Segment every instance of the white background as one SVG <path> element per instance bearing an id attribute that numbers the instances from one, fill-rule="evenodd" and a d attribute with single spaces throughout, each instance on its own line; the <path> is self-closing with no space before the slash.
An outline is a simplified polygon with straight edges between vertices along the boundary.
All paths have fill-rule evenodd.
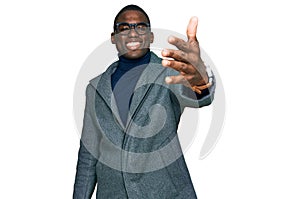
<path id="1" fill-rule="evenodd" d="M 115 14 L 124 6 L 130 3 L 141 5 L 149 14 L 153 27 L 169 29 L 184 34 L 189 18 L 195 14 L 199 19 L 198 37 L 201 45 L 213 60 L 223 81 L 226 97 L 226 119 L 221 138 L 212 153 L 203 160 L 199 160 L 201 145 L 200 141 L 195 143 L 186 154 L 187 163 L 199 198 L 210 199 L 229 198 L 233 199 L 248 198 L 299 198 L 300 172 L 299 99 L 297 85 L 299 85 L 299 47 L 300 43 L 299 8 L 296 0 L 251 0 L 169 1 L 161 1 L 153 3 L 149 1 L 65 1 L 0 1 L 0 90 L 1 94 L 0 113 L 0 155 L 1 159 L 0 170 L 0 198 L 36 198 L 63 199 L 72 197 L 73 187 L 79 143 L 79 139 L 73 115 L 73 92 L 78 73 L 84 61 L 96 47 L 109 38 Z"/>

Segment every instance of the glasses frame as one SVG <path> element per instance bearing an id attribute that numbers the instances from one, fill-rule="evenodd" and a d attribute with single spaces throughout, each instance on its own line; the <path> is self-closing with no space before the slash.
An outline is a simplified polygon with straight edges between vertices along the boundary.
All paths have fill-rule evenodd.
<path id="1" fill-rule="evenodd" d="M 149 31 L 150 33 L 150 23 L 143 22 L 137 23 L 131 23 L 123 22 L 119 22 L 114 25 L 114 29 L 115 33 L 123 35 L 128 35 L 133 28 L 137 34 L 138 33 L 140 35 L 144 35 L 148 33 Z M 149 29 L 144 33 L 139 33 L 137 29 L 135 28 L 140 25 L 144 25 Z M 118 29 L 120 25 L 125 25 L 129 26 L 130 29 L 129 29 L 128 33 L 123 33 L 126 31 L 118 31 Z"/>

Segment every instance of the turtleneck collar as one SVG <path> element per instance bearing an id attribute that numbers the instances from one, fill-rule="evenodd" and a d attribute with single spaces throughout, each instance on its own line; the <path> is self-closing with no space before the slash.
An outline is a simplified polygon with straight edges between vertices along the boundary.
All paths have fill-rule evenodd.
<path id="1" fill-rule="evenodd" d="M 137 59 L 130 59 L 123 57 L 125 56 L 120 56 L 119 59 L 119 63 L 118 70 L 127 71 L 137 66 L 148 64 L 150 61 L 151 54 L 149 49 L 148 52 L 144 55 L 141 57 Z"/>

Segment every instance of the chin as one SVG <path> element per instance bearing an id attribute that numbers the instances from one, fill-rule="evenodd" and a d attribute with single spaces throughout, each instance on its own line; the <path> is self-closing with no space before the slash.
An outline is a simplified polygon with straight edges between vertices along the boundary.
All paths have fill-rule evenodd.
<path id="1" fill-rule="evenodd" d="M 147 51 L 143 51 L 137 50 L 139 51 L 133 51 L 125 53 L 126 54 L 122 55 L 128 59 L 137 59 L 143 56 L 147 53 Z"/>

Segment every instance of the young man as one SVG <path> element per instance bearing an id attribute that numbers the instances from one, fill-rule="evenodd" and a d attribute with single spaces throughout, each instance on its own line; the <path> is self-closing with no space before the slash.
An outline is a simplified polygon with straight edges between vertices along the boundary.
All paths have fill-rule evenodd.
<path id="1" fill-rule="evenodd" d="M 200 56 L 200 49 L 196 38 L 197 18 L 191 18 L 187 30 L 188 41 L 173 37 L 168 38 L 170 43 L 176 46 L 178 50 L 164 49 L 161 56 L 168 58 L 163 60 L 150 51 L 149 47 L 154 38 L 148 16 L 143 9 L 135 5 L 128 5 L 122 9 L 115 18 L 114 25 L 114 31 L 111 35 L 111 42 L 115 44 L 118 51 L 119 60 L 111 65 L 104 73 L 91 80 L 86 90 L 86 104 L 83 128 L 80 145 L 74 189 L 73 198 L 80 199 L 87 199 L 91 197 L 97 183 L 97 198 L 196 198 L 196 196 L 177 136 L 177 130 L 181 115 L 185 107 L 201 107 L 209 105 L 212 101 L 215 87 L 214 77 L 207 76 L 206 68 Z"/>

